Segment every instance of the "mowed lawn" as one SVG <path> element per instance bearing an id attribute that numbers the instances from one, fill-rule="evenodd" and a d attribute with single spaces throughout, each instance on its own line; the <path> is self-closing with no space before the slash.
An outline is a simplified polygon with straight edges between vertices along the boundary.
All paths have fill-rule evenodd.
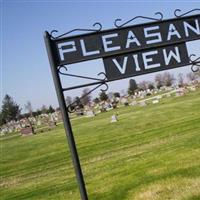
<path id="1" fill-rule="evenodd" d="M 93 118 L 86 118 L 76 119 L 72 121 L 74 131 L 84 175 L 90 200 L 200 200 L 200 90 L 197 91 L 188 93 L 186 96 L 178 97 L 163 98 L 159 104 L 142 107 L 135 107 L 131 106 L 121 108 L 101 114 Z M 60 125 L 52 131 L 28 137 L 21 137 L 19 136 L 1 139 L 1 190 L 0 200 L 79 200 L 80 198 L 77 184 L 63 127 L 64 126 Z M 118 113 L 119 122 L 110 124 L 110 118 L 113 113 Z"/>

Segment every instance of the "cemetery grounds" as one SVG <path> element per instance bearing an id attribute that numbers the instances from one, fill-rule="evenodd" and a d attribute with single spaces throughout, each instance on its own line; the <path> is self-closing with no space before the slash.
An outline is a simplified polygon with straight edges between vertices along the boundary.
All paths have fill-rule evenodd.
<path id="1" fill-rule="evenodd" d="M 183 96 L 177 97 L 162 98 L 158 104 L 151 104 L 142 107 L 138 106 L 128 106 L 109 111 L 90 118 L 89 117 L 75 118 L 72 120 L 73 128 L 79 153 L 88 192 L 89 199 L 94 200 L 165 200 L 169 199 L 176 200 L 200 200 L 200 88 Z M 18 135 L 6 136 L 1 138 L 1 161 L 0 165 L 1 177 L 0 186 L 1 184 L 1 200 L 76 200 L 80 199 L 78 188 L 62 123 L 53 130 L 26 137 L 22 137 Z M 110 123 L 111 115 L 117 113 L 119 121 L 115 123 Z"/>

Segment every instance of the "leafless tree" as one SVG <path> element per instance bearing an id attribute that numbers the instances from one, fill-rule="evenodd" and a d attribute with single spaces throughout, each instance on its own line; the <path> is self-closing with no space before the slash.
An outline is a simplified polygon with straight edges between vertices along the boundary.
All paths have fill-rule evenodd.
<path id="1" fill-rule="evenodd" d="M 179 73 L 178 76 L 178 83 L 179 87 L 182 87 L 184 84 L 184 75 L 181 73 Z"/>
<path id="2" fill-rule="evenodd" d="M 153 90 L 155 87 L 153 82 L 148 82 L 148 89 Z"/>
<path id="3" fill-rule="evenodd" d="M 139 89 L 146 90 L 148 89 L 148 82 L 147 81 L 143 81 L 139 83 L 138 86 Z"/>
<path id="4" fill-rule="evenodd" d="M 161 74 L 157 74 L 155 77 L 155 80 L 156 86 L 158 89 L 164 85 L 162 75 Z"/>
<path id="5" fill-rule="evenodd" d="M 82 96 L 81 101 L 83 105 L 88 105 L 91 101 L 91 95 L 86 93 L 90 92 L 89 91 L 89 89 L 87 88 L 83 90 L 82 93 L 81 98 Z"/>
<path id="6" fill-rule="evenodd" d="M 163 75 L 163 81 L 165 86 L 172 86 L 173 82 L 174 84 L 175 79 L 173 75 L 174 74 L 168 73 L 170 72 L 165 72 Z"/>
<path id="7" fill-rule="evenodd" d="M 67 105 L 67 106 L 71 104 L 72 102 L 72 98 L 69 96 L 67 96 L 65 100 Z"/>
<path id="8" fill-rule="evenodd" d="M 192 81 L 196 80 L 196 76 L 195 73 L 191 72 L 187 74 L 187 76 L 188 80 L 192 82 Z"/>
<path id="9" fill-rule="evenodd" d="M 33 111 L 31 102 L 29 101 L 27 101 L 27 102 L 24 107 L 25 107 L 25 110 L 29 112 L 27 113 L 31 114 L 29 115 L 32 116 Z"/>

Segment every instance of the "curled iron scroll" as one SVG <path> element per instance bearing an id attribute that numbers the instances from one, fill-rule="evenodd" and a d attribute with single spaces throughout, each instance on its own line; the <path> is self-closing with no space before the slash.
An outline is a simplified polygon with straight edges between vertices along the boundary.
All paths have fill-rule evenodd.
<path id="1" fill-rule="evenodd" d="M 131 19 L 120 25 L 118 23 L 122 21 L 122 19 L 116 19 L 114 23 L 115 27 L 116 27 L 118 28 L 123 27 L 129 23 L 137 19 L 146 19 L 155 21 L 159 21 L 163 20 L 163 14 L 160 12 L 156 12 L 155 15 L 159 15 L 160 17 L 159 18 L 155 18 L 142 16 L 137 16 Z"/>
<path id="2" fill-rule="evenodd" d="M 79 100 L 81 100 L 90 94 L 94 91 L 102 86 L 106 86 L 105 87 L 104 89 L 99 89 L 103 92 L 106 92 L 107 91 L 109 87 L 107 83 L 106 82 L 106 78 L 107 80 L 106 75 L 105 77 L 100 84 L 96 86 L 92 89 L 90 90 L 84 95 L 79 98 Z M 74 101 L 74 102 L 67 106 L 67 109 L 69 113 L 74 113 L 76 110 L 77 101 Z M 106 74 L 102 72 L 97 75 L 99 75 L 103 74 L 104 75 Z"/>
<path id="3" fill-rule="evenodd" d="M 102 74 L 103 74 L 105 78 L 103 79 L 95 78 L 86 76 L 71 74 L 67 73 L 68 70 L 66 65 L 62 65 L 58 67 L 58 73 L 65 76 L 68 76 L 72 77 L 85 79 L 99 81 L 105 81 L 106 79 L 106 74 L 104 72 L 100 72 L 98 75 L 98 76 Z"/>
<path id="4" fill-rule="evenodd" d="M 98 22 L 97 22 L 93 24 L 94 29 L 78 29 L 80 28 L 74 29 L 58 36 L 55 36 L 56 33 L 58 33 L 58 30 L 52 30 L 50 34 L 52 39 L 58 39 L 63 37 L 64 36 L 71 34 L 71 33 L 79 31 L 80 33 L 80 31 L 83 32 L 98 32 L 102 30 L 102 24 Z"/>
<path id="5" fill-rule="evenodd" d="M 196 9 L 194 9 L 189 11 L 182 14 L 176 14 L 182 12 L 182 10 L 178 9 L 177 8 L 174 12 L 175 17 L 179 18 L 187 15 L 193 12 L 199 11 L 200 13 L 200 9 L 198 8 Z"/>
<path id="6" fill-rule="evenodd" d="M 106 88 L 99 89 L 103 92 L 106 92 L 107 91 L 109 87 L 107 83 L 106 84 L 107 77 L 105 73 L 104 72 L 100 72 L 98 75 L 98 76 L 102 76 L 103 74 L 103 78 L 95 78 L 82 76 L 71 74 L 65 73 L 67 72 L 64 72 L 68 70 L 66 66 L 62 65 L 64 66 L 59 66 L 58 70 L 58 74 L 59 73 L 66 76 L 70 76 L 78 78 L 82 78 L 87 79 L 94 80 L 98 81 L 98 85 L 94 87 L 94 88 L 90 90 L 84 95 L 79 98 L 80 100 L 84 98 L 90 94 L 97 89 L 103 86 Z M 67 108 L 69 113 L 72 113 L 76 111 L 77 101 L 72 102 L 69 106 L 68 104 Z"/>
<path id="7" fill-rule="evenodd" d="M 195 54 L 191 54 L 189 58 L 190 58 L 190 61 L 192 65 L 191 68 L 192 72 L 196 73 L 197 72 L 200 70 L 200 57 L 199 57 L 195 59 L 192 58 L 197 56 Z"/>

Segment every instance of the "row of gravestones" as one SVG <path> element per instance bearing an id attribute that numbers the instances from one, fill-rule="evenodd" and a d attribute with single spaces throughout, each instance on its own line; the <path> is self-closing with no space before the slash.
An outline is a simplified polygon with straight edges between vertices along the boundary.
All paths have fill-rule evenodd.
<path id="1" fill-rule="evenodd" d="M 169 92 L 163 95 L 159 95 L 155 97 L 149 99 L 153 100 L 152 101 L 152 104 L 158 104 L 163 97 L 171 97 L 171 94 L 174 93 L 175 93 L 176 98 L 177 97 L 185 95 L 188 91 L 189 90 L 187 90 L 183 88 L 179 88 L 179 89 L 174 90 L 176 91 Z M 144 100 L 140 101 L 132 101 L 130 104 L 130 105 L 135 106 L 139 105 L 140 106 L 145 106 L 147 105 L 147 101 L 150 101 L 148 100 Z M 118 121 L 118 118 L 116 114 L 113 114 L 111 117 L 111 121 L 109 122 L 113 123 Z M 197 90 L 193 87 L 189 89 L 191 90 L 189 91 L 194 91 Z M 123 102 L 124 104 L 127 103 L 126 99 L 124 99 Z"/>
<path id="2" fill-rule="evenodd" d="M 179 88 L 175 90 L 167 93 L 165 93 L 162 95 L 158 95 L 149 99 L 144 100 L 140 101 L 137 101 L 135 100 L 130 103 L 131 106 L 136 106 L 138 105 L 142 107 L 148 105 L 150 103 L 150 99 L 152 104 L 158 104 L 163 97 L 171 97 L 173 93 L 174 93 L 176 97 L 182 96 L 186 94 L 187 92 L 187 90 L 183 88 Z M 129 105 L 128 98 L 129 97 L 124 97 L 120 99 L 121 103 L 123 103 L 125 106 Z M 92 117 L 96 115 L 97 114 L 93 111 L 95 110 L 90 110 L 86 112 L 86 116 L 88 117 Z M 107 111 L 113 108 L 111 107 L 106 107 L 104 104 L 104 107 L 103 106 L 99 109 L 102 111 L 102 109 L 103 107 L 106 112 Z M 118 121 L 117 120 L 117 116 L 115 115 L 113 115 L 111 121 L 112 122 Z M 193 86 L 191 90 L 191 91 L 195 91 L 196 90 Z M 139 97 L 142 98 L 142 96 Z M 144 94 L 143 92 L 142 95 Z"/>
<path id="3" fill-rule="evenodd" d="M 35 132 L 33 127 L 38 127 L 46 125 L 50 128 L 51 128 L 55 127 L 56 123 L 63 120 L 60 111 L 59 113 L 58 111 L 51 114 L 42 114 L 38 117 L 37 118 L 33 117 L 26 118 L 19 121 L 12 121 L 7 123 L 7 124 L 0 128 L 0 134 L 3 135 L 7 133 L 11 133 L 15 131 L 21 131 L 22 136 L 23 135 L 27 135 L 32 134 Z M 112 103 L 117 101 L 115 100 L 116 101 L 106 102 L 103 104 L 99 105 L 99 112 L 104 112 L 112 109 L 117 107 L 117 104 Z M 189 91 L 194 91 L 197 89 L 196 88 L 192 86 L 188 88 L 179 88 L 174 91 L 176 97 L 182 96 L 186 94 Z M 171 96 L 172 92 L 168 92 L 170 93 L 159 95 L 152 100 L 152 104 L 155 104 L 160 103 L 159 102 L 162 97 L 162 96 L 169 97 Z M 146 106 L 147 104 L 147 100 L 142 100 L 144 101 L 131 101 L 130 105 L 135 106 L 137 105 L 142 106 Z M 125 105 L 129 105 L 128 100 L 128 97 L 123 97 L 121 98 L 117 98 L 118 103 L 119 101 Z M 87 117 L 92 117 L 96 115 L 93 109 L 89 109 L 85 112 Z M 139 97 L 142 99 L 145 93 L 141 92 L 142 93 L 138 93 Z"/>
<path id="4" fill-rule="evenodd" d="M 41 114 L 40 116 L 36 117 L 23 118 L 23 119 L 16 121 L 11 121 L 0 127 L 0 135 L 4 135 L 8 133 L 17 132 L 21 132 L 21 135 L 28 135 L 33 134 L 35 133 L 35 129 L 46 126 L 50 128 L 51 128 L 55 127 L 56 123 L 62 121 L 62 117 L 60 112 L 58 111 L 55 112 L 51 114 Z"/>

